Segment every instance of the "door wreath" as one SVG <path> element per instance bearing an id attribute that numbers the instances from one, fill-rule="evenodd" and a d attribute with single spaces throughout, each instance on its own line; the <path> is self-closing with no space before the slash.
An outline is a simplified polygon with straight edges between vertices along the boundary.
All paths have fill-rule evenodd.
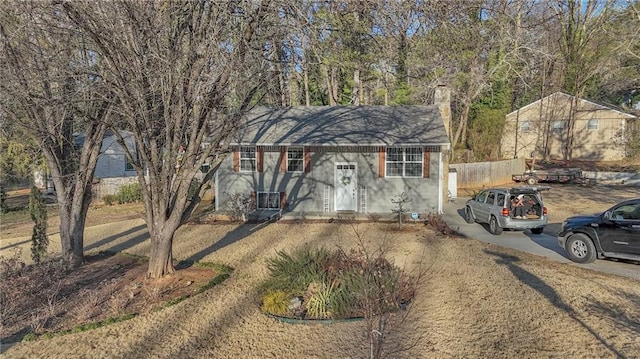
<path id="1" fill-rule="evenodd" d="M 351 177 L 346 176 L 342 176 L 340 180 L 340 181 L 344 187 L 350 184 L 351 182 Z"/>

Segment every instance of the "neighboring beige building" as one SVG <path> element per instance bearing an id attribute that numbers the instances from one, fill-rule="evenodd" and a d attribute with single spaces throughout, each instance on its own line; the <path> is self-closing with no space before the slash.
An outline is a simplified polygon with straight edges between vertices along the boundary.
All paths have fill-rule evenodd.
<path id="1" fill-rule="evenodd" d="M 558 159 L 601 160 L 608 161 L 625 158 L 625 136 L 629 136 L 631 128 L 638 125 L 638 117 L 582 99 L 575 101 L 575 97 L 561 92 L 556 92 L 506 115 L 505 127 L 501 148 L 503 158 L 541 158 Z M 573 112 L 573 127 L 571 122 Z"/>

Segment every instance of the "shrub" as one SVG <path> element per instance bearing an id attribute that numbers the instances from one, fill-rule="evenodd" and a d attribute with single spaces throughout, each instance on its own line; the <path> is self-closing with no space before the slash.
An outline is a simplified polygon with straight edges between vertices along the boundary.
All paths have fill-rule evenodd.
<path id="1" fill-rule="evenodd" d="M 262 298 L 265 303 L 267 296 L 273 296 L 275 292 L 289 293 L 288 297 L 279 299 L 285 303 L 303 293 L 304 317 L 316 319 L 335 319 L 355 317 L 371 318 L 376 315 L 396 311 L 411 301 L 416 293 L 410 277 L 383 257 L 379 256 L 371 257 L 360 251 L 353 251 L 347 254 L 339 250 L 332 252 L 324 248 L 314 249 L 305 248 L 290 255 L 279 251 L 277 257 L 269 261 L 270 279 L 265 283 L 266 295 Z M 270 311 L 263 305 L 263 310 L 268 313 L 277 314 Z M 274 299 L 270 298 L 269 303 Z"/>
<path id="2" fill-rule="evenodd" d="M 289 301 L 290 295 L 284 291 L 280 290 L 273 290 L 275 291 L 270 291 L 263 297 L 262 310 L 263 312 L 275 315 L 282 316 L 286 315 L 289 310 Z"/>
<path id="3" fill-rule="evenodd" d="M 381 219 L 382 215 L 378 213 L 368 213 L 367 215 L 370 221 L 374 222 L 378 222 Z"/>
<path id="4" fill-rule="evenodd" d="M 229 213 L 233 219 L 238 220 L 246 221 L 249 213 L 255 209 L 255 204 L 249 196 L 239 193 L 234 193 L 236 194 L 231 194 L 225 203 L 225 208 Z"/>
<path id="5" fill-rule="evenodd" d="M 42 197 L 42 193 L 37 187 L 33 186 L 31 189 L 29 200 L 29 210 L 31 218 L 34 223 L 31 241 L 32 241 L 31 250 L 32 254 L 32 258 L 37 265 L 41 260 L 46 253 L 49 242 L 46 232 L 47 226 L 47 213 L 46 206 Z"/>
<path id="6" fill-rule="evenodd" d="M 102 197 L 102 200 L 105 205 L 109 205 L 110 206 L 117 202 L 117 198 L 115 195 L 111 195 L 109 194 Z"/>
<path id="7" fill-rule="evenodd" d="M 198 179 L 194 178 L 190 181 L 190 185 L 187 193 L 187 197 L 189 200 L 193 200 L 199 193 L 201 183 Z"/>
<path id="8" fill-rule="evenodd" d="M 0 187 L 0 213 L 2 213 L 3 214 L 8 212 L 8 206 L 6 202 L 7 196 L 7 194 L 4 188 Z"/>
<path id="9" fill-rule="evenodd" d="M 452 235 L 455 231 L 447 224 L 442 215 L 433 213 L 426 214 L 425 224 L 431 227 L 435 231 L 444 235 Z"/>
<path id="10" fill-rule="evenodd" d="M 140 202 L 142 199 L 142 189 L 140 183 L 132 183 L 134 184 L 123 185 L 119 190 L 116 195 L 116 199 L 119 204 L 128 203 Z"/>
<path id="11" fill-rule="evenodd" d="M 290 255 L 282 251 L 277 252 L 276 258 L 268 260 L 268 267 L 271 273 L 270 279 L 265 286 L 268 289 L 281 289 L 296 295 L 301 295 L 307 288 L 310 283 L 316 281 L 323 282 L 326 272 L 325 268 L 331 257 L 331 253 L 327 250 L 323 248 L 314 250 L 308 247 L 304 247 Z"/>
<path id="12" fill-rule="evenodd" d="M 315 318 L 320 319 L 333 317 L 332 308 L 333 300 L 336 290 L 336 282 L 333 282 L 331 285 L 321 284 L 319 289 L 311 293 L 306 302 L 307 316 L 310 318 Z M 342 308 L 336 308 L 339 312 L 343 312 Z"/>

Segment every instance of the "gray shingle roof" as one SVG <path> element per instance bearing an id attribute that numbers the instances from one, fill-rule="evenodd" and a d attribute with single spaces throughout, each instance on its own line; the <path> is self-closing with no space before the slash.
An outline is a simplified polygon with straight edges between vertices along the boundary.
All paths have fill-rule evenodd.
<path id="1" fill-rule="evenodd" d="M 313 145 L 317 146 L 346 145 L 380 146 L 389 145 L 444 145 L 449 143 L 440 113 L 436 106 L 325 106 L 280 108 L 260 107 L 255 108 L 247 114 L 247 125 L 240 133 L 233 144 L 248 145 Z"/>

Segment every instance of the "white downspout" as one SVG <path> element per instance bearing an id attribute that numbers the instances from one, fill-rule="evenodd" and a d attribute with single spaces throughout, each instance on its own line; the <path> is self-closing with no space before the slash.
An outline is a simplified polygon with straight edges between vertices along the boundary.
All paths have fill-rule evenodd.
<path id="1" fill-rule="evenodd" d="M 438 184 L 438 212 L 439 214 L 443 214 L 443 181 L 444 176 L 443 173 L 444 168 L 443 163 L 443 156 L 442 151 L 438 152 L 439 156 L 439 162 L 438 160 L 439 168 L 439 172 L 438 170 L 439 175 Z"/>
<path id="2" fill-rule="evenodd" d="M 219 184 L 218 173 L 219 168 L 217 169 L 215 173 L 215 178 L 214 182 L 215 188 L 214 193 L 215 211 L 219 211 Z"/>

